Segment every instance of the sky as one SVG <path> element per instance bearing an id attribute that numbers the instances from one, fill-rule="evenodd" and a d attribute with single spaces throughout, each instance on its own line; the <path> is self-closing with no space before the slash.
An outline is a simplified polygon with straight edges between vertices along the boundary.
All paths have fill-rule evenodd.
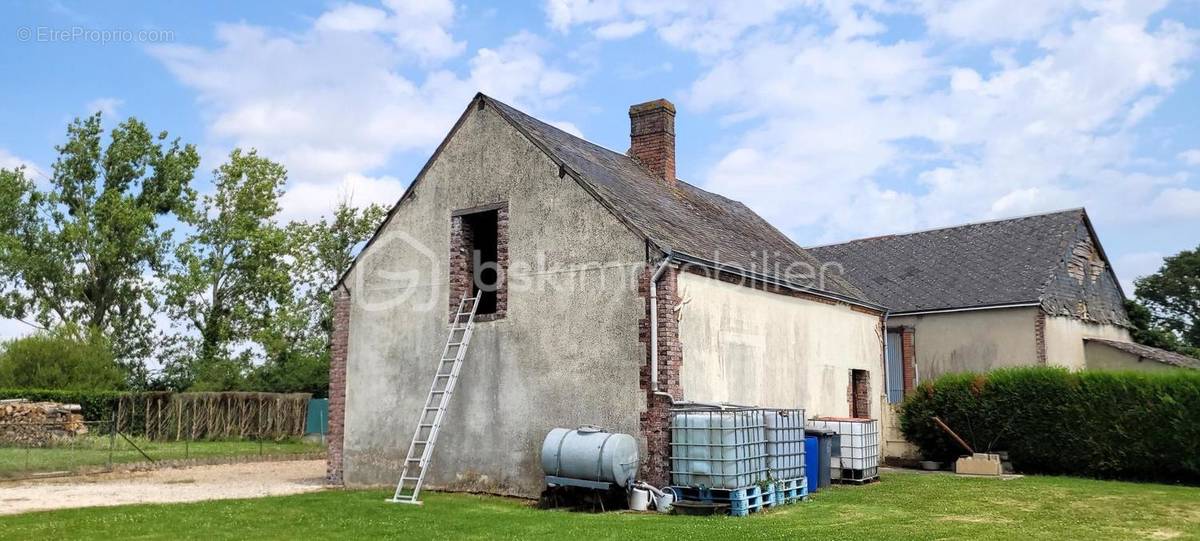
<path id="1" fill-rule="evenodd" d="M 0 167 L 26 166 L 44 181 L 71 119 L 102 110 L 107 127 L 130 115 L 199 147 L 203 160 L 195 185 L 202 193 L 211 189 L 211 172 L 234 147 L 252 147 L 288 167 L 289 181 L 283 204 L 285 220 L 313 218 L 329 213 L 337 199 L 393 204 L 476 92 L 481 91 L 578 135 L 622 153 L 628 146 L 628 105 L 666 97 L 677 106 L 677 165 L 679 178 L 748 204 L 803 246 L 1082 206 L 1087 208 L 1122 284 L 1131 296 L 1134 278 L 1156 271 L 1163 258 L 1200 242 L 1200 0 L 895 0 L 767 0 L 760 3 L 554 0 L 521 4 L 404 0 L 370 3 L 301 1 L 214 2 L 4 1 L 0 7 Z M 0 337 L 22 334 L 28 327 L 0 321 Z"/>

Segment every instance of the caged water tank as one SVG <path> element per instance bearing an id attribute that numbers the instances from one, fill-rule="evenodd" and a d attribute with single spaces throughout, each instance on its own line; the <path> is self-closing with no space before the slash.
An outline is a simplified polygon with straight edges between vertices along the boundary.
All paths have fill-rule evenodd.
<path id="1" fill-rule="evenodd" d="M 749 408 L 699 408 L 673 411 L 671 428 L 671 480 L 673 485 L 728 489 L 744 488 L 768 479 L 763 410 Z"/>
<path id="2" fill-rule="evenodd" d="M 805 414 L 803 409 L 763 409 L 768 472 L 772 480 L 790 480 L 804 478 L 806 474 L 805 462 Z"/>
<path id="3" fill-rule="evenodd" d="M 632 483 L 637 473 L 639 458 L 637 442 L 632 435 L 608 432 L 593 426 L 586 426 L 575 429 L 557 428 L 551 430 L 544 439 L 541 454 L 541 465 L 549 483 L 556 484 L 568 484 L 601 489 L 603 484 L 609 483 L 624 487 Z"/>

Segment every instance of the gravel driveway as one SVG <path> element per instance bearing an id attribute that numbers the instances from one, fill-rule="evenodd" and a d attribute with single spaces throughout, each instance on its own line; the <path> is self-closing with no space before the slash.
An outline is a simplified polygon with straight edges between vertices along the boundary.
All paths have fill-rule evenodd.
<path id="1" fill-rule="evenodd" d="M 110 473 L 87 476 L 0 483 L 0 515 L 22 513 L 31 511 L 96 506 L 109 506 L 142 503 L 165 503 L 285 495 L 323 490 L 325 460 L 304 460 L 198 466 L 182 469 L 167 469 L 137 472 Z"/>

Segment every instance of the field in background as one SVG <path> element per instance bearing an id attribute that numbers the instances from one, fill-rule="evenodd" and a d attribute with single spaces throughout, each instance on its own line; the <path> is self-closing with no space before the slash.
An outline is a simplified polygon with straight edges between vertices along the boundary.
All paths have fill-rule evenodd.
<path id="1" fill-rule="evenodd" d="M 1006 481 L 930 474 L 887 473 L 881 483 L 860 487 L 839 487 L 816 494 L 810 502 L 787 506 L 746 518 L 702 518 L 621 512 L 600 514 L 537 510 L 524 501 L 483 496 L 428 493 L 423 507 L 385 504 L 383 491 L 328 491 L 294 496 L 181 504 L 78 509 L 0 517 L 0 531 L 13 539 L 88 539 L 105 538 L 238 540 L 243 539 L 362 539 L 385 538 L 438 539 L 486 538 L 609 539 L 884 539 L 891 541 L 914 539 L 1183 539 L 1200 537 L 1200 488 L 1051 477 L 1028 477 Z"/>

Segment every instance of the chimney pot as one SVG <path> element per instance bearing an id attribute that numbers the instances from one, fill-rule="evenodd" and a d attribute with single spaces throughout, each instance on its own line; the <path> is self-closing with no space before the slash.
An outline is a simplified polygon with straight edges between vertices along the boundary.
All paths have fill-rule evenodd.
<path id="1" fill-rule="evenodd" d="M 675 154 L 675 107 L 669 100 L 659 99 L 631 106 L 629 111 L 631 130 L 631 141 L 630 154 L 653 174 L 673 186 L 676 181 Z"/>

